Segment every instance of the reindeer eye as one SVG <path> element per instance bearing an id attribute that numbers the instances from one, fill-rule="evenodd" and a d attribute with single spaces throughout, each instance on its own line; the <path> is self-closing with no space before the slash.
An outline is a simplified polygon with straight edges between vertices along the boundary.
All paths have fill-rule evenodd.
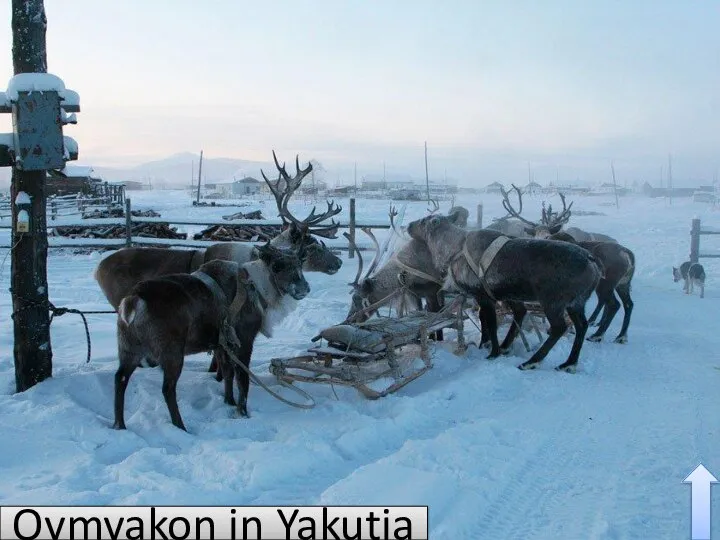
<path id="1" fill-rule="evenodd" d="M 285 269 L 285 267 L 284 263 L 280 262 L 276 262 L 272 263 L 271 268 L 273 272 L 278 273 Z"/>

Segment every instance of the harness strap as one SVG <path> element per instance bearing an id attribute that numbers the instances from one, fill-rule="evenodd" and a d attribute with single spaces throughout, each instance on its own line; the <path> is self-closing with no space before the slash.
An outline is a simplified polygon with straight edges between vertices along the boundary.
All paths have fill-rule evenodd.
<path id="1" fill-rule="evenodd" d="M 494 240 L 484 251 L 481 256 L 478 264 L 476 265 L 471 255 L 466 240 L 464 243 L 462 253 L 466 261 L 473 271 L 478 277 L 485 291 L 493 301 L 498 301 L 492 293 L 486 280 L 485 275 L 489 269 L 498 253 L 510 239 L 508 236 L 500 236 Z"/>
<path id="2" fill-rule="evenodd" d="M 443 281 L 422 271 L 415 268 L 409 266 L 405 264 L 396 258 L 395 261 L 399 266 L 409 274 L 413 275 L 420 278 L 437 284 L 443 286 Z"/>
<path id="3" fill-rule="evenodd" d="M 221 304 L 223 306 L 227 306 L 228 302 L 227 296 L 222 289 L 214 279 L 204 272 L 200 271 L 194 271 L 191 275 L 197 278 L 205 284 L 211 291 L 211 292 Z"/>

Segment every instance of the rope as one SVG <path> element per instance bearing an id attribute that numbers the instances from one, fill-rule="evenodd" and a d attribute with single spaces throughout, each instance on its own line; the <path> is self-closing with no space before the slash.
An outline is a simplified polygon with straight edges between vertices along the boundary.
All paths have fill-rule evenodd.
<path id="1" fill-rule="evenodd" d="M 312 403 L 298 403 L 288 400 L 272 390 L 243 363 L 237 357 L 232 349 L 232 344 L 239 349 L 241 346 L 234 329 L 227 318 L 222 325 L 220 335 L 220 345 L 224 350 L 236 366 L 241 368 L 248 376 L 251 381 L 261 387 L 271 395 L 280 401 L 297 408 L 306 409 L 311 409 L 315 407 L 316 403 L 313 397 L 308 393 L 301 389 L 289 384 L 282 380 L 279 380 L 279 384 L 294 391 Z"/>
<path id="2" fill-rule="evenodd" d="M 56 316 L 61 316 L 68 313 L 78 314 L 82 319 L 86 336 L 87 352 L 86 363 L 89 363 L 91 359 L 91 341 L 88 323 L 85 315 L 96 314 L 105 314 L 116 313 L 116 310 L 110 311 L 105 310 L 91 311 L 83 311 L 78 309 L 63 307 L 58 307 L 48 300 L 40 302 L 23 300 L 24 306 L 15 310 L 10 316 L 14 320 L 19 313 L 36 308 L 44 308 L 49 310 L 51 314 L 48 324 L 51 324 Z"/>

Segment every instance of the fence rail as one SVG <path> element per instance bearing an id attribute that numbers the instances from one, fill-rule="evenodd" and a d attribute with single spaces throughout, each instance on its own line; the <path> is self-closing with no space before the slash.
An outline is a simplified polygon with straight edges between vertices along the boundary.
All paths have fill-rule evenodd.
<path id="1" fill-rule="evenodd" d="M 106 218 L 88 219 L 48 224 L 48 229 L 58 227 L 119 226 L 124 226 L 126 233 L 124 237 L 118 238 L 96 239 L 89 238 L 73 239 L 58 237 L 48 237 L 48 248 L 99 248 L 118 249 L 122 247 L 135 245 L 152 246 L 195 247 L 205 247 L 209 245 L 222 242 L 214 240 L 168 239 L 137 236 L 132 235 L 133 225 L 142 224 L 151 224 L 184 225 L 209 227 L 216 226 L 282 226 L 283 222 L 279 220 L 250 220 L 246 219 L 230 220 L 209 220 L 193 219 L 140 217 L 132 216 L 131 199 L 125 199 L 125 218 Z M 356 230 L 364 228 L 373 229 L 387 229 L 391 227 L 389 222 L 356 222 L 354 212 L 351 212 L 349 221 L 339 223 L 339 229 L 348 229 L 354 241 Z M 331 249 L 348 252 L 351 259 L 353 252 L 345 245 L 330 245 Z M 12 229 L 12 223 L 0 221 L 0 229 Z M 0 249 L 9 249 L 10 245 L 1 245 Z M 358 246 L 360 250 L 366 251 L 368 247 Z"/>
<path id="2" fill-rule="evenodd" d="M 720 235 L 720 231 L 710 230 L 703 230 L 701 226 L 701 219 L 692 219 L 691 231 L 690 260 L 691 263 L 698 263 L 700 258 L 720 258 L 720 253 L 700 253 L 700 237 L 703 236 Z"/>

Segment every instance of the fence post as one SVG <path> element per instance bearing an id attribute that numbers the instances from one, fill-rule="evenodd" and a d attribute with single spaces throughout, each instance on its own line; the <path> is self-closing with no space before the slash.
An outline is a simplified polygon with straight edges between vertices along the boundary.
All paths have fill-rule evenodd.
<path id="1" fill-rule="evenodd" d="M 355 226 L 356 222 L 355 203 L 355 198 L 350 198 L 349 224 L 349 233 L 351 240 L 351 245 L 354 245 L 355 241 Z M 354 251 L 351 247 L 348 251 L 348 258 L 354 258 Z"/>
<path id="2" fill-rule="evenodd" d="M 691 235 L 690 256 L 690 260 L 691 264 L 698 263 L 699 259 L 700 237 L 701 223 L 700 219 L 692 219 Z"/>
<path id="3" fill-rule="evenodd" d="M 483 216 L 483 204 L 479 203 L 477 206 L 476 212 L 477 220 L 476 220 L 478 228 L 482 228 Z"/>
<path id="4" fill-rule="evenodd" d="M 128 197 L 125 201 L 125 216 L 126 238 L 126 247 L 131 247 L 132 243 L 132 223 L 131 216 L 132 218 L 131 209 L 131 201 Z"/>

